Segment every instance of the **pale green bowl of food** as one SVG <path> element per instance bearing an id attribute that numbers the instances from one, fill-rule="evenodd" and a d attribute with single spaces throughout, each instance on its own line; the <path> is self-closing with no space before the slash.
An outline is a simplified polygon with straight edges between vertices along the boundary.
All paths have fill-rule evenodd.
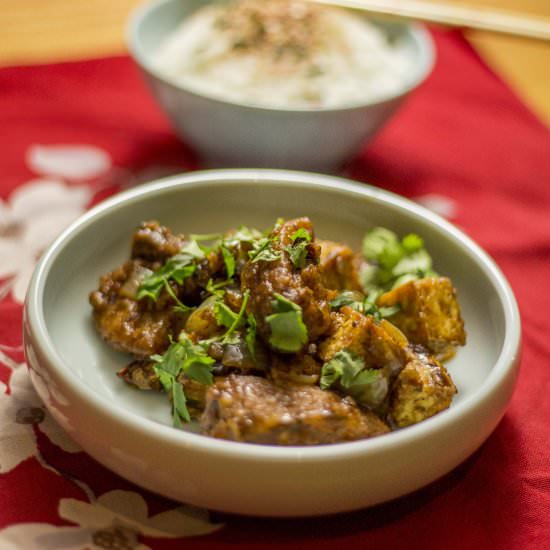
<path id="1" fill-rule="evenodd" d="M 498 424 L 511 397 L 518 371 L 521 329 L 516 302 L 505 278 L 487 254 L 451 224 L 416 204 L 379 189 L 328 176 L 276 170 L 218 170 L 175 176 L 130 190 L 101 203 L 66 230 L 45 253 L 34 274 L 25 305 L 25 350 L 33 384 L 57 421 L 95 459 L 131 481 L 176 500 L 227 512 L 268 516 L 302 516 L 342 512 L 372 505 L 409 493 L 450 471 L 478 448 Z M 363 242 L 363 235 L 377 226 L 408 238 L 379 249 L 389 233 L 382 231 Z M 384 287 L 385 293 L 370 302 L 361 291 L 361 285 Z M 398 260 L 380 272 L 368 268 L 385 265 L 381 252 Z M 398 278 L 413 273 L 422 278 L 411 282 Z M 434 264 L 425 263 L 424 248 L 429 252 Z M 215 235 L 234 229 L 221 240 Z M 366 258 L 353 252 L 365 248 Z"/>
<path id="2" fill-rule="evenodd" d="M 203 2 L 196 0 L 157 0 L 137 10 L 130 21 L 127 37 L 130 53 L 143 72 L 156 99 L 181 137 L 192 146 L 210 166 L 263 167 L 334 171 L 356 154 L 392 116 L 409 94 L 423 82 L 432 69 L 435 53 L 430 35 L 422 26 L 408 24 L 367 21 L 363 15 L 305 3 L 283 2 L 286 8 L 271 7 L 281 2 L 241 0 L 238 8 L 229 9 L 226 2 Z"/>

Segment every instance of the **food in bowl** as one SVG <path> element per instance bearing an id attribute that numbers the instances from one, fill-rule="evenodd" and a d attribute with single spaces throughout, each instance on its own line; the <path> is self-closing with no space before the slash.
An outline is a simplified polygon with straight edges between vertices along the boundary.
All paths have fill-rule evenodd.
<path id="1" fill-rule="evenodd" d="M 203 434 L 228 440 L 275 445 L 317 445 L 375 437 L 422 421 L 448 408 L 457 389 L 442 362 L 454 355 L 456 347 L 465 343 L 464 325 L 452 281 L 435 273 L 421 238 L 413 233 L 400 239 L 388 229 L 376 228 L 366 234 L 361 255 L 342 243 L 316 239 L 312 222 L 307 218 L 278 220 L 266 233 L 244 227 L 213 235 L 179 235 L 155 221 L 143 222 L 133 235 L 130 260 L 101 278 L 99 288 L 90 295 L 95 324 L 101 336 L 116 349 L 132 354 L 136 359 L 117 373 L 124 381 L 142 390 L 165 391 L 170 396 L 174 426 L 197 419 Z"/>
<path id="2" fill-rule="evenodd" d="M 234 0 L 227 2 L 205 5 L 186 18 L 177 29 L 166 36 L 152 57 L 152 65 L 167 79 L 198 93 L 224 100 L 269 107 L 297 108 L 310 107 L 335 108 L 368 101 L 374 101 L 399 93 L 406 85 L 410 74 L 409 59 L 401 48 L 395 47 L 387 33 L 361 15 L 342 9 L 293 0 Z"/>

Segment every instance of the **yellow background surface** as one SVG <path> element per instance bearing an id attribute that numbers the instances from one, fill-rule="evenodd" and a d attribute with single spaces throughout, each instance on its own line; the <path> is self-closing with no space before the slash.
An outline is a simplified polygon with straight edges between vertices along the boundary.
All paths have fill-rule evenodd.
<path id="1" fill-rule="evenodd" d="M 124 40 L 124 25 L 130 11 L 141 2 L 137 0 L 0 0 L 0 65 L 24 64 L 77 59 L 123 53 L 125 49 Z M 541 118 L 550 126 L 550 43 L 545 43 L 468 31 L 467 36 L 491 66 L 505 78 L 510 85 Z M 511 9 L 520 12 L 550 17 L 550 0 L 454 0 L 458 4 L 497 7 L 501 9 Z"/>

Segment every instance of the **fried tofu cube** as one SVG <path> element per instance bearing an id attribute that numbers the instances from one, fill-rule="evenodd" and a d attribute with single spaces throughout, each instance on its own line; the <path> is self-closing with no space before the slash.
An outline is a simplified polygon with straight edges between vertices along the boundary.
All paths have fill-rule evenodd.
<path id="1" fill-rule="evenodd" d="M 444 366 L 433 357 L 426 354 L 417 354 L 407 364 L 394 381 L 390 403 L 390 418 L 399 427 L 403 427 L 418 423 L 432 416 L 449 407 L 453 397 L 457 391 L 453 382 Z"/>
<path id="2" fill-rule="evenodd" d="M 368 368 L 385 368 L 389 374 L 395 374 L 403 368 L 407 360 L 407 339 L 386 321 L 376 322 L 373 317 L 362 314 L 348 306 L 344 306 L 338 311 L 331 314 L 332 322 L 328 337 L 319 346 L 319 356 L 325 362 L 329 361 L 340 351 L 345 349 L 362 358 Z"/>
<path id="3" fill-rule="evenodd" d="M 455 346 L 464 345 L 466 340 L 464 325 L 455 291 L 451 281 L 445 277 L 438 278 L 427 278 L 408 282 L 380 296 L 377 302 L 379 307 L 399 306 L 400 311 L 389 318 L 392 324 L 398 327 L 412 343 L 424 346 L 441 360 L 448 359 L 454 355 Z"/>
<path id="4" fill-rule="evenodd" d="M 356 440 L 380 435 L 389 432 L 387 424 L 371 412 L 361 410 L 352 398 L 341 396 L 331 391 L 322 390 L 317 386 L 292 384 L 278 385 L 262 377 L 231 375 L 217 381 L 207 392 L 206 407 L 201 419 L 202 433 L 221 439 L 261 444 L 282 445 L 314 445 Z"/>
<path id="5" fill-rule="evenodd" d="M 362 291 L 362 286 L 360 282 L 360 273 L 362 265 L 366 263 L 364 259 L 360 255 L 355 253 L 347 245 L 331 241 L 321 240 L 316 241 L 321 246 L 320 259 L 320 265 L 322 272 L 322 279 L 323 283 L 327 288 L 337 290 L 355 290 Z"/>

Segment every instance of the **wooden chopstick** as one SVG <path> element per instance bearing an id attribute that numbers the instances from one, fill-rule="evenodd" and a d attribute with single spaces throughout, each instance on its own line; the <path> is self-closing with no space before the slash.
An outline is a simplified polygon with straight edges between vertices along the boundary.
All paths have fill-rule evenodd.
<path id="1" fill-rule="evenodd" d="M 497 10 L 490 8 L 475 8 L 440 2 L 435 3 L 416 0 L 309 0 L 315 3 L 324 4 L 360 10 L 386 18 L 410 19 L 439 24 L 451 27 L 467 28 L 540 40 L 550 40 L 550 19 L 541 17 L 527 16 L 522 14 Z"/>

